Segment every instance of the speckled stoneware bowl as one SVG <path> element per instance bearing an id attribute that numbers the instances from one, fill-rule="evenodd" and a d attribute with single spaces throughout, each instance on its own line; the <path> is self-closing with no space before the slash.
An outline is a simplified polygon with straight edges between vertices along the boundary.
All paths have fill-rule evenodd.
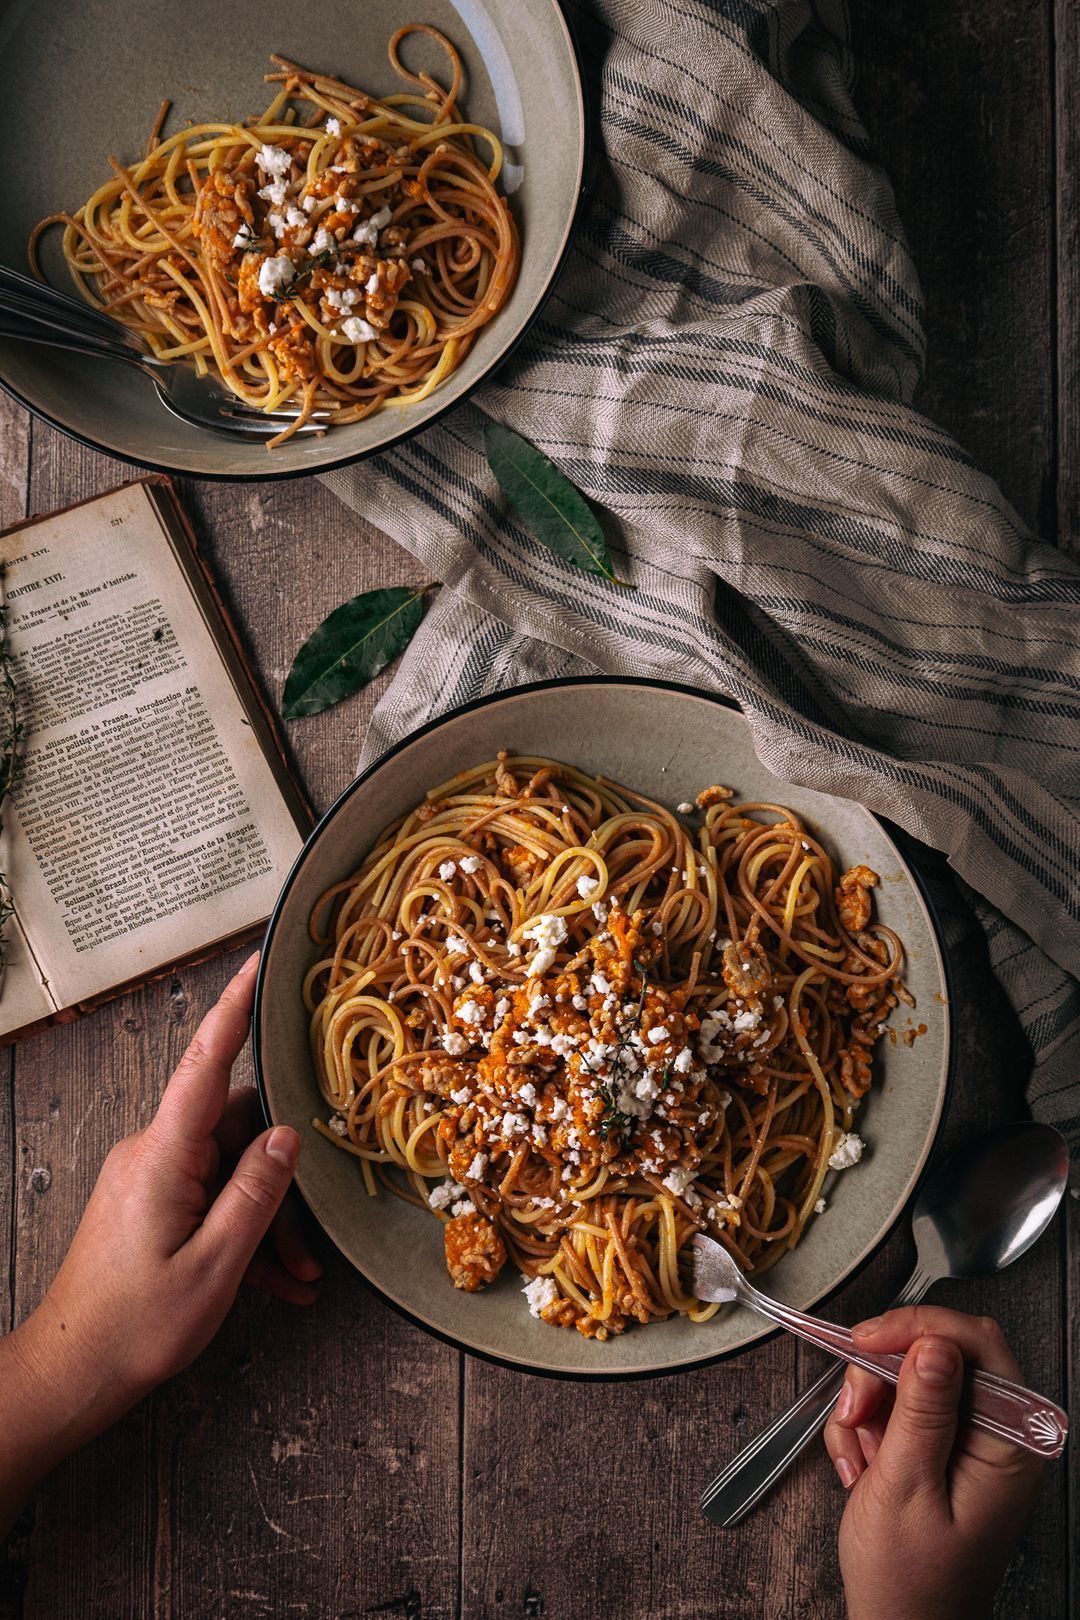
<path id="1" fill-rule="evenodd" d="M 478 386 L 520 338 L 548 292 L 567 248 L 583 177 L 586 132 L 583 98 L 573 43 L 557 0 L 323 0 L 314 5 L 282 0 L 78 0 L 0 0 L 0 144 L 4 171 L 0 234 L 0 262 L 25 270 L 28 232 L 39 219 L 60 209 L 76 210 L 109 175 L 108 154 L 130 161 L 140 156 L 162 97 L 173 101 L 166 134 L 192 121 L 240 120 L 261 109 L 272 93 L 262 80 L 273 51 L 382 95 L 404 87 L 387 62 L 387 40 L 406 21 L 426 22 L 442 30 L 461 51 L 467 74 L 463 104 L 470 119 L 494 129 L 507 146 L 506 188 L 524 240 L 521 273 L 509 303 L 481 334 L 460 369 L 427 401 L 268 450 L 263 444 L 188 427 L 161 406 L 150 382 L 132 369 L 26 343 L 0 342 L 0 383 L 25 405 L 79 439 L 136 464 L 206 476 L 252 479 L 324 471 L 386 448 L 434 421 Z M 53 285 L 73 292 L 56 230 L 48 233 L 42 262 Z M 428 41 L 409 40 L 405 59 L 430 67 L 444 79 L 446 56 Z"/>
<path id="2" fill-rule="evenodd" d="M 492 758 L 499 748 L 555 757 L 624 783 L 673 807 L 715 780 L 732 786 L 742 798 L 787 803 L 818 831 L 842 866 L 864 861 L 880 874 L 878 916 L 901 935 L 907 947 L 906 979 L 928 1032 L 912 1045 L 881 1043 L 872 1092 L 861 1110 L 859 1128 L 869 1146 L 859 1166 L 829 1178 L 827 1212 L 813 1222 L 800 1245 L 767 1276 L 766 1288 L 796 1307 L 813 1307 L 866 1258 L 901 1215 L 933 1144 L 947 1089 L 950 1041 L 945 968 L 933 922 L 913 876 L 879 821 L 858 805 L 781 782 L 758 761 L 742 715 L 714 699 L 680 688 L 647 683 L 597 680 L 548 683 L 520 689 L 445 716 L 407 739 L 350 787 L 321 821 L 287 880 L 268 930 L 257 994 L 254 1035 L 257 1076 L 270 1119 L 297 1127 L 304 1143 L 297 1176 L 300 1191 L 331 1240 L 381 1294 L 422 1326 L 472 1351 L 530 1370 L 576 1376 L 632 1376 L 690 1367 L 738 1351 L 769 1332 L 762 1320 L 741 1309 L 726 1308 L 703 1326 L 677 1319 L 629 1330 L 601 1344 L 530 1317 L 517 1271 L 509 1267 L 490 1290 L 473 1296 L 453 1289 L 445 1269 L 441 1229 L 432 1217 L 389 1194 L 367 1197 L 356 1162 L 310 1128 L 321 1104 L 311 1064 L 300 982 L 316 955 L 308 934 L 308 915 L 321 892 L 356 868 L 382 828 L 460 768 Z"/>

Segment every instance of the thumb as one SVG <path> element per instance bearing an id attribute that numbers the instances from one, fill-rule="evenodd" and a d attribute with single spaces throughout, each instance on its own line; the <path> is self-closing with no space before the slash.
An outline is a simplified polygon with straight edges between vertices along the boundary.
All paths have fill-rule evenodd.
<path id="1" fill-rule="evenodd" d="M 300 1147 L 300 1136 L 291 1127 L 278 1126 L 257 1137 L 246 1149 L 190 1243 L 200 1263 L 208 1267 L 237 1291 L 248 1267 L 280 1207 L 291 1182 Z"/>
<path id="2" fill-rule="evenodd" d="M 957 1345 L 949 1338 L 924 1335 L 910 1348 L 901 1369 L 894 1406 L 873 1466 L 899 1493 L 910 1494 L 920 1488 L 943 1488 L 957 1429 L 959 1403 L 963 1381 L 963 1359 Z"/>

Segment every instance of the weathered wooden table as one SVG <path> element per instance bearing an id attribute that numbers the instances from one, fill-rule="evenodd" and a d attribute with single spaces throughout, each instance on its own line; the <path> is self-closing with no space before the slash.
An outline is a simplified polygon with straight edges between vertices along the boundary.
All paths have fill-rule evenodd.
<path id="1" fill-rule="evenodd" d="M 409 1620 L 594 1620 L 836 1619 L 844 1614 L 834 1543 L 844 1495 L 822 1451 L 815 1447 L 764 1508 L 734 1534 L 711 1530 L 695 1506 L 702 1479 L 817 1371 L 817 1356 L 785 1338 L 705 1373 L 621 1386 L 567 1386 L 494 1368 L 429 1339 L 374 1299 L 332 1258 L 318 1308 L 301 1314 L 246 1294 L 202 1360 L 43 1483 L 0 1563 L 0 1620 L 266 1620 L 381 1615 Z M 856 0 L 854 22 L 864 112 L 893 177 L 927 292 L 932 355 L 923 405 L 997 475 L 1025 521 L 1064 546 L 1080 536 L 1080 274 L 1080 10 L 1075 1 Z M 226 959 L 164 982 L 0 1056 L 0 1330 L 32 1310 L 60 1261 L 109 1145 L 146 1121 L 185 1042 L 237 963 Z M 363 588 L 416 579 L 413 562 L 388 539 L 364 528 L 316 482 L 217 487 L 188 481 L 182 491 L 267 692 L 277 697 L 294 648 L 331 607 Z M 941 1301 L 1001 1319 L 1033 1384 L 1064 1399 L 1080 1353 L 1080 1269 L 1065 1236 L 1077 1208 L 1070 1205 L 1037 1249 L 996 1282 L 940 1288 Z M 959 1077 L 946 1129 L 951 1139 L 1022 1112 L 1023 1049 L 973 938 L 958 962 Z M 127 470 L 70 442 L 0 400 L 0 523 L 61 506 L 121 482 Z M 1064 1466 L 1050 1472 L 1035 1524 L 1013 1562 L 999 1605 L 1008 1620 L 1059 1620 L 1076 1611 L 1080 1582 L 1069 1585 L 1069 1505 L 1080 1501 L 1075 1464 L 1071 1499 Z M 295 760 L 319 808 L 347 784 L 376 690 L 290 729 Z M 907 1272 L 910 1240 L 901 1231 L 832 1307 L 846 1321 L 877 1309 Z"/>

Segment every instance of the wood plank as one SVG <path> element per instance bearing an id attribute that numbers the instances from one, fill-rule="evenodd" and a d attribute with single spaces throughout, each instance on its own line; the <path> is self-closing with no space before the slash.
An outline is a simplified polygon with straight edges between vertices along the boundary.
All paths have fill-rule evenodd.
<path id="1" fill-rule="evenodd" d="M 1053 26 L 1056 71 L 1054 89 L 1056 151 L 1057 325 L 1056 374 L 1057 386 L 1058 508 L 1058 542 L 1064 549 L 1080 553 L 1080 7 L 1075 0 L 1053 0 Z"/>
<path id="2" fill-rule="evenodd" d="M 973 8 L 966 0 L 851 0 L 853 50 L 858 72 L 854 98 L 895 189 L 898 207 L 925 292 L 929 350 L 926 381 L 917 402 L 929 417 L 952 432 L 980 465 L 997 479 L 1025 522 L 1052 543 L 1058 527 L 1055 485 L 1053 373 L 1055 316 L 1050 1 L 1010 0 Z"/>
<path id="3" fill-rule="evenodd" d="M 252 1616 L 357 1615 L 381 1604 L 385 1614 L 451 1620 L 457 1597 L 460 1356 L 422 1335 L 368 1295 L 349 1270 L 330 1256 L 323 1295 L 314 1311 L 296 1314 L 246 1292 L 208 1354 L 111 1432 L 54 1473 L 37 1494 L 28 1544 L 23 1620 L 127 1619 L 203 1614 Z M 200 1017 L 241 959 L 235 954 L 142 991 L 18 1049 L 17 1315 L 33 1308 L 61 1259 L 109 1145 L 145 1121 Z M 287 486 L 186 486 L 184 493 L 272 700 L 297 644 L 340 600 L 371 585 L 416 577 L 410 559 L 359 524 L 311 481 Z M 295 750 L 313 796 L 322 806 L 349 782 L 374 693 L 304 724 Z M 33 508 L 44 510 L 122 481 L 129 472 L 48 430 L 35 427 Z M 251 1078 L 246 1054 L 236 1079 Z"/>
<path id="4" fill-rule="evenodd" d="M 576 1620 L 699 1620 L 707 1614 L 721 1620 L 746 1620 L 747 1614 L 787 1617 L 802 1527 L 793 1536 L 771 1523 L 768 1535 L 717 1532 L 699 1515 L 697 1500 L 714 1462 L 736 1449 L 787 1403 L 793 1385 L 794 1351 L 791 1339 L 779 1339 L 750 1354 L 701 1372 L 622 1384 L 558 1383 L 466 1360 L 466 1392 L 463 1614 L 470 1620 L 512 1620 L 537 1615 Z"/>

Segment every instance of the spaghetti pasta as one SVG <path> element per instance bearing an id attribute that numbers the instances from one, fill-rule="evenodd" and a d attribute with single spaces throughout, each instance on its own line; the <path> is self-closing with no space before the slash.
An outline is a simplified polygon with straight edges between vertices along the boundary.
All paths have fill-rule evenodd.
<path id="1" fill-rule="evenodd" d="M 506 303 L 518 273 L 519 245 L 515 223 L 497 187 L 503 149 L 492 131 L 467 121 L 458 105 L 463 67 L 452 42 L 425 24 L 401 27 L 389 42 L 390 61 L 411 89 L 381 100 L 279 57 L 267 79 L 279 87 L 263 115 L 246 124 L 205 123 L 160 139 L 167 103 L 158 112 L 143 160 L 127 167 L 110 157 L 113 174 L 77 212 L 53 214 L 36 226 L 29 243 L 30 267 L 40 276 L 38 241 L 48 226 L 63 225 L 63 255 L 85 300 L 134 329 L 160 360 L 193 364 L 202 376 L 212 371 L 246 406 L 267 411 L 296 406 L 297 418 L 270 445 L 284 441 L 315 413 L 328 427 L 360 420 L 385 407 L 407 406 L 425 399 L 462 363 L 478 333 Z M 410 72 L 401 59 L 402 43 L 413 33 L 428 36 L 448 53 L 450 83 L 444 88 L 427 72 Z"/>
<path id="2" fill-rule="evenodd" d="M 812 1216 L 828 1170 L 858 1156 L 852 1120 L 871 1079 L 871 1052 L 903 990 L 901 941 L 872 917 L 873 872 L 858 866 L 835 880 L 828 851 L 791 811 L 775 804 L 735 804 L 728 788 L 710 787 L 678 815 L 630 790 L 548 759 L 503 755 L 450 779 L 384 832 L 358 871 L 322 896 L 311 919 L 312 937 L 325 949 L 304 980 L 316 1074 L 329 1115 L 313 1125 L 357 1160 L 370 1195 L 382 1184 L 442 1219 L 448 1268 L 456 1285 L 472 1291 L 492 1281 L 508 1257 L 521 1269 L 533 1314 L 597 1338 L 677 1313 L 700 1323 L 717 1310 L 686 1292 L 679 1259 L 696 1230 L 709 1230 L 749 1273 L 763 1273 L 796 1244 Z"/>

